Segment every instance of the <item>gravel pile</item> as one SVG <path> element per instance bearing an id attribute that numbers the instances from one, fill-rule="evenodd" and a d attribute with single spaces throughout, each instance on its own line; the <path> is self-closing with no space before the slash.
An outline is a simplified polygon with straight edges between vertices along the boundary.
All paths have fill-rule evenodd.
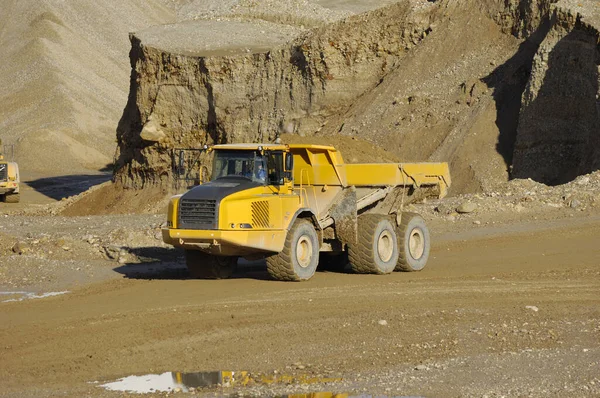
<path id="1" fill-rule="evenodd" d="M 118 277 L 122 274 L 130 276 L 152 272 L 152 263 L 160 263 L 161 268 L 173 266 L 183 268 L 180 252 L 162 243 L 161 229 L 164 225 L 164 215 L 91 216 L 87 217 L 27 216 L 3 215 L 0 224 L 0 291 L 21 290 L 32 286 L 36 291 L 59 290 L 71 287 L 75 284 Z"/>
<path id="2" fill-rule="evenodd" d="M 484 193 L 460 195 L 413 206 L 416 210 L 422 212 L 427 218 L 452 222 L 461 221 L 471 221 L 475 225 L 480 225 L 500 222 L 507 219 L 532 219 L 573 215 L 579 212 L 596 211 L 600 209 L 600 171 L 581 176 L 566 184 L 553 187 L 538 183 L 530 179 L 516 179 L 498 186 L 494 190 Z"/>

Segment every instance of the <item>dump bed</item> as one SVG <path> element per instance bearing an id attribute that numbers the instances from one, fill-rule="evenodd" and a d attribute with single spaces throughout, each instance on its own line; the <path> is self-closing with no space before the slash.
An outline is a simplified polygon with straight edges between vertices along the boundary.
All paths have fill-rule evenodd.
<path id="1" fill-rule="evenodd" d="M 381 163 L 345 164 L 341 155 L 335 148 L 329 146 L 307 145 L 290 145 L 290 150 L 294 156 L 294 180 L 296 185 L 334 186 L 379 187 L 395 187 L 402 186 L 418 188 L 435 187 L 438 197 L 442 199 L 446 194 L 451 182 L 448 163 Z"/>

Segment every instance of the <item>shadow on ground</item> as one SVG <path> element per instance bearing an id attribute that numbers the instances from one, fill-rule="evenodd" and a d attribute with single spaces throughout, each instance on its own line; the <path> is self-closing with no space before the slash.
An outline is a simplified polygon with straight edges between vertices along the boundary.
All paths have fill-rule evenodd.
<path id="1" fill-rule="evenodd" d="M 115 272 L 122 274 L 125 278 L 132 279 L 154 280 L 158 279 L 177 280 L 194 279 L 190 276 L 185 263 L 184 254 L 183 250 L 174 248 L 148 247 L 141 247 L 137 248 L 123 248 L 133 257 L 139 261 L 126 263 L 121 266 L 114 268 Z M 267 272 L 265 260 L 249 261 L 243 259 L 239 259 L 236 271 L 230 279 L 241 279 L 272 280 L 271 276 Z M 334 270 L 323 267 L 319 267 L 316 272 L 336 272 L 345 273 L 349 272 L 348 268 L 344 268 L 338 267 Z"/>
<path id="2" fill-rule="evenodd" d="M 79 175 L 74 175 L 42 178 L 24 182 L 25 184 L 44 195 L 55 200 L 60 200 L 64 198 L 80 194 L 93 186 L 109 181 L 112 177 L 112 173 L 106 172 L 101 174 Z"/>

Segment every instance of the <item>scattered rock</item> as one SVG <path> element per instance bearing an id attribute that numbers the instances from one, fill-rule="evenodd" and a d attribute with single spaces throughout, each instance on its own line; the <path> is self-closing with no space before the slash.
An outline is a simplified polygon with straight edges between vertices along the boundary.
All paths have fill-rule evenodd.
<path id="1" fill-rule="evenodd" d="M 463 203 L 456 208 L 456 211 L 460 214 L 466 214 L 471 213 L 475 211 L 477 207 L 476 205 L 470 202 L 466 202 L 464 203 Z"/>
<path id="2" fill-rule="evenodd" d="M 535 312 L 538 312 L 539 310 L 540 309 L 536 306 L 527 306 L 524 308 L 531 310 Z"/>
<path id="3" fill-rule="evenodd" d="M 420 364 L 415 367 L 415 370 L 421 371 L 426 370 L 428 370 L 428 367 L 426 365 Z"/>
<path id="4" fill-rule="evenodd" d="M 114 260 L 118 260 L 120 256 L 121 250 L 121 248 L 117 246 L 111 245 L 107 246 L 102 247 L 107 258 Z"/>
<path id="5" fill-rule="evenodd" d="M 25 242 L 17 241 L 12 247 L 11 249 L 13 253 L 21 255 L 29 251 L 30 249 L 28 245 Z"/>
<path id="6" fill-rule="evenodd" d="M 388 324 L 389 323 L 385 320 L 380 320 L 379 319 L 378 324 L 382 326 L 387 326 Z"/>
<path id="7" fill-rule="evenodd" d="M 444 204 L 438 204 L 434 209 L 434 211 L 440 214 L 445 215 L 450 214 L 452 211 L 452 209 L 448 206 Z"/>

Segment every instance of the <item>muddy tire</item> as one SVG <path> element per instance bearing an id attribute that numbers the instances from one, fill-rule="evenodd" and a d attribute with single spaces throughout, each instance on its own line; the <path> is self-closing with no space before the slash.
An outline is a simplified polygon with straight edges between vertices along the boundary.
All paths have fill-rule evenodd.
<path id="1" fill-rule="evenodd" d="M 397 240 L 396 229 L 390 217 L 385 215 L 371 214 L 368 214 L 358 217 L 358 238 L 356 244 L 348 245 L 348 252 L 350 264 L 354 272 L 359 273 L 387 274 L 392 272 L 395 268 L 398 261 L 399 252 Z"/>
<path id="2" fill-rule="evenodd" d="M 18 203 L 20 200 L 20 194 L 16 193 L 17 194 L 5 194 L 4 197 L 4 201 L 7 203 Z"/>
<path id="3" fill-rule="evenodd" d="M 215 256 L 196 250 L 185 250 L 186 265 L 188 269 L 190 276 L 195 279 L 227 279 L 234 273 L 237 265 L 237 257 L 229 256 Z"/>
<path id="4" fill-rule="evenodd" d="M 399 251 L 400 255 L 395 270 L 409 272 L 422 270 L 425 266 L 429 257 L 430 245 L 430 235 L 424 219 L 417 213 L 404 212 L 401 216 L 401 222 L 397 229 Z"/>
<path id="5" fill-rule="evenodd" d="M 297 219 L 287 234 L 283 249 L 280 253 L 267 257 L 267 269 L 272 278 L 283 281 L 304 281 L 310 279 L 314 274 L 319 262 L 319 240 L 313 224 L 309 221 L 304 219 Z"/>

